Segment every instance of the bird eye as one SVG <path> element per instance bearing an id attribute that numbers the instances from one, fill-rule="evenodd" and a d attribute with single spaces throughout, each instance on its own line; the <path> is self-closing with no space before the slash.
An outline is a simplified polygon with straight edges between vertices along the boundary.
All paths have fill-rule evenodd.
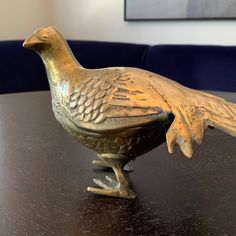
<path id="1" fill-rule="evenodd" d="M 48 40 L 48 36 L 43 36 L 42 39 L 43 41 L 47 41 Z"/>
<path id="2" fill-rule="evenodd" d="M 49 32 L 44 32 L 42 35 L 42 39 L 45 41 L 49 39 Z"/>

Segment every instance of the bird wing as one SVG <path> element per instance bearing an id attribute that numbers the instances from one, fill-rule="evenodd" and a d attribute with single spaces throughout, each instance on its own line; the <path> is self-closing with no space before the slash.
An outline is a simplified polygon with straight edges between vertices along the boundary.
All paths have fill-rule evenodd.
<path id="1" fill-rule="evenodd" d="M 105 69 L 101 70 L 91 70 L 88 79 L 84 80 L 84 82 L 75 87 L 70 94 L 68 105 L 70 117 L 73 117 L 73 121 L 76 125 L 85 127 L 86 128 L 91 128 L 102 129 L 102 130 L 123 128 L 131 126 L 146 124 L 155 120 L 166 117 L 170 110 L 167 104 L 151 84 L 143 78 L 139 77 L 124 69 Z"/>

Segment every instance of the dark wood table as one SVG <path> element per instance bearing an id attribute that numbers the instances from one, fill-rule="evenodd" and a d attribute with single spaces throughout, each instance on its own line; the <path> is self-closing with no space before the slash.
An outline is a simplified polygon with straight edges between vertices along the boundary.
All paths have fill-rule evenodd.
<path id="1" fill-rule="evenodd" d="M 203 144 L 194 146 L 194 158 L 186 160 L 177 148 L 173 155 L 168 154 L 166 144 L 139 158 L 133 164 L 135 172 L 128 173 L 132 184 L 139 197 L 135 200 L 128 200 L 105 197 L 91 194 L 86 191 L 87 186 L 93 186 L 92 179 L 103 175 L 104 171 L 92 168 L 91 161 L 97 157 L 94 152 L 87 149 L 78 143 L 63 130 L 54 118 L 51 109 L 49 92 L 36 92 L 30 93 L 0 95 L 0 235 L 58 235 L 173 235 L 216 235 L 227 236 L 236 235 L 236 139 L 215 129 L 207 131 Z M 222 94 L 236 101 L 233 94 Z M 107 170 L 107 171 L 108 176 L 113 174 Z"/>

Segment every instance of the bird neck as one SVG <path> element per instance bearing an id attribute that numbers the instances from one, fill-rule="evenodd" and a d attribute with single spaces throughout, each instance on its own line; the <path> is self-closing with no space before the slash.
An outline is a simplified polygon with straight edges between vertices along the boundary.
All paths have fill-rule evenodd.
<path id="1" fill-rule="evenodd" d="M 46 69 L 47 75 L 49 82 L 49 84 L 57 85 L 63 80 L 67 79 L 72 72 L 79 69 L 83 69 L 83 68 L 75 58 L 68 45 L 66 41 L 62 42 L 59 42 L 53 47 L 41 52 L 40 55 L 42 59 Z"/>

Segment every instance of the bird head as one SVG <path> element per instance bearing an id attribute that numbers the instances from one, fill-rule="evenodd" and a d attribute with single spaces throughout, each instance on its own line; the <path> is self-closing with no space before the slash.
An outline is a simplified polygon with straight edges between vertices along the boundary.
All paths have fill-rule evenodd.
<path id="1" fill-rule="evenodd" d="M 55 27 L 51 26 L 43 28 L 41 28 L 37 30 L 29 37 L 24 41 L 23 46 L 23 47 L 32 49 L 33 50 L 39 53 L 50 48 L 57 48 L 59 45 L 62 37 Z"/>

